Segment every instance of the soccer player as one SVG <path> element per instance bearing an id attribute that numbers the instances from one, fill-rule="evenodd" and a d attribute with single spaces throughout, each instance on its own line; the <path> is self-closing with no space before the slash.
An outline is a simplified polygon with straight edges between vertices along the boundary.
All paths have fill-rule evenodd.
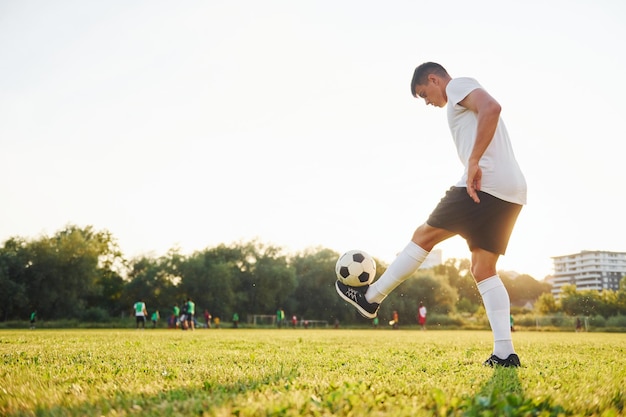
<path id="1" fill-rule="evenodd" d="M 136 322 L 136 326 L 137 330 L 139 327 L 140 322 L 143 329 L 144 327 L 145 329 L 145 322 L 147 314 L 146 306 L 142 298 L 141 300 L 135 303 L 133 307 L 134 313 L 135 311 Z"/>
<path id="2" fill-rule="evenodd" d="M 446 109 L 449 128 L 464 170 L 461 179 L 447 191 L 427 220 L 415 230 L 412 239 L 376 282 L 365 287 L 349 287 L 337 280 L 335 289 L 343 299 L 354 306 L 366 318 L 375 318 L 381 302 L 419 267 L 436 244 L 458 234 L 466 240 L 471 254 L 471 271 L 481 295 L 494 337 L 493 353 L 483 364 L 490 366 L 519 367 L 521 362 L 514 349 L 509 323 L 510 309 L 509 295 L 497 273 L 496 263 L 500 255 L 504 255 L 516 220 L 526 199 L 527 186 L 524 176 L 516 160 L 508 133 L 500 116 L 501 106 L 474 78 L 452 78 L 441 65 L 428 61 L 415 69 L 411 83 L 411 92 L 414 97 L 423 99 L 425 104 Z"/>
<path id="3" fill-rule="evenodd" d="M 189 296 L 187 299 L 187 314 L 186 318 L 187 322 L 187 327 L 191 329 L 191 330 L 195 330 L 195 304 Z"/>
<path id="4" fill-rule="evenodd" d="M 422 301 L 421 303 L 420 301 L 418 309 L 417 320 L 422 330 L 425 330 L 426 317 L 427 313 L 427 309 L 424 305 Z"/>
<path id="5" fill-rule="evenodd" d="M 30 329 L 35 329 L 36 318 L 37 314 L 36 310 L 32 312 L 31 311 L 30 318 Z"/>

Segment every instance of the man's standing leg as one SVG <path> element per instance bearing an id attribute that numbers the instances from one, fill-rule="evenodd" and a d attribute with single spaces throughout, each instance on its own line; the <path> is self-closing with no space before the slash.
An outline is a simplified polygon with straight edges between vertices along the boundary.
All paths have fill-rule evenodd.
<path id="1" fill-rule="evenodd" d="M 496 263 L 499 255 L 481 249 L 477 249 L 472 252 L 472 272 L 477 282 L 477 286 L 482 298 L 494 338 L 493 355 L 484 363 L 487 365 L 520 366 L 519 359 L 514 351 L 510 326 L 510 299 L 507 291 L 496 271 Z"/>

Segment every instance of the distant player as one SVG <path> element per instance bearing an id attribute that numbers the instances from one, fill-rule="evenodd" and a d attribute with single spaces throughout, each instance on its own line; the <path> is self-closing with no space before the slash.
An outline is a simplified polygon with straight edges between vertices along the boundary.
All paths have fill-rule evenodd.
<path id="1" fill-rule="evenodd" d="M 195 304 L 191 298 L 188 298 L 186 303 L 187 307 L 186 319 L 187 321 L 187 328 L 192 329 L 190 330 L 195 330 Z"/>
<path id="2" fill-rule="evenodd" d="M 180 324 L 180 309 L 178 305 L 176 305 L 173 307 L 172 316 L 172 328 L 178 328 Z"/>
<path id="3" fill-rule="evenodd" d="M 152 313 L 151 317 L 151 321 L 154 329 L 157 325 L 160 318 L 160 315 L 158 310 L 156 310 Z"/>
<path id="4" fill-rule="evenodd" d="M 140 323 L 143 329 L 144 327 L 145 329 L 145 322 L 147 314 L 146 306 L 143 300 L 143 299 L 134 304 L 134 308 L 136 320 L 136 328 L 139 328 Z"/>
<path id="5" fill-rule="evenodd" d="M 335 289 L 343 299 L 353 304 L 364 317 L 375 318 L 381 302 L 399 285 L 417 270 L 435 245 L 455 235 L 460 235 L 467 241 L 471 255 L 471 271 L 480 292 L 494 336 L 493 354 L 483 364 L 490 366 L 518 367 L 521 363 L 514 349 L 509 324 L 510 308 L 509 295 L 497 273 L 496 264 L 499 256 L 504 254 L 516 220 L 526 199 L 526 180 L 516 160 L 506 128 L 500 117 L 501 105 L 473 78 L 452 78 L 440 64 L 428 62 L 416 67 L 411 83 L 411 94 L 436 107 L 446 107 L 448 123 L 464 172 L 459 182 L 449 189 L 426 221 L 416 229 L 410 242 L 375 283 L 362 287 L 349 287 L 337 280 Z M 424 145 L 421 150 L 425 153 L 429 150 Z"/>
<path id="6" fill-rule="evenodd" d="M 30 318 L 30 329 L 35 329 L 36 318 L 37 314 L 36 310 L 32 312 L 31 311 Z"/>
<path id="7" fill-rule="evenodd" d="M 427 310 L 422 301 L 419 304 L 417 318 L 418 323 L 421 327 L 422 330 L 426 330 L 425 329 Z"/>

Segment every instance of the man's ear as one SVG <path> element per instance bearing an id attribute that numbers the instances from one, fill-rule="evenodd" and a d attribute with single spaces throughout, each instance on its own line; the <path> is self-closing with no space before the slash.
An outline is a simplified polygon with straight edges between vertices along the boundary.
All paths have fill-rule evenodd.
<path id="1" fill-rule="evenodd" d="M 433 82 L 433 84 L 438 85 L 439 83 L 439 77 L 438 77 L 434 74 L 429 74 L 427 78 L 428 80 Z"/>

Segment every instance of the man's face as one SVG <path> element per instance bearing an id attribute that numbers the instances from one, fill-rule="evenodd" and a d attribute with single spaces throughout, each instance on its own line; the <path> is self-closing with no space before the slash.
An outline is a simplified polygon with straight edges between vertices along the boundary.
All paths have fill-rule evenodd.
<path id="1" fill-rule="evenodd" d="M 441 79 L 430 74 L 427 81 L 425 84 L 417 85 L 415 89 L 416 96 L 424 99 L 426 105 L 432 105 L 436 107 L 444 107 L 447 103 L 447 96 Z"/>

